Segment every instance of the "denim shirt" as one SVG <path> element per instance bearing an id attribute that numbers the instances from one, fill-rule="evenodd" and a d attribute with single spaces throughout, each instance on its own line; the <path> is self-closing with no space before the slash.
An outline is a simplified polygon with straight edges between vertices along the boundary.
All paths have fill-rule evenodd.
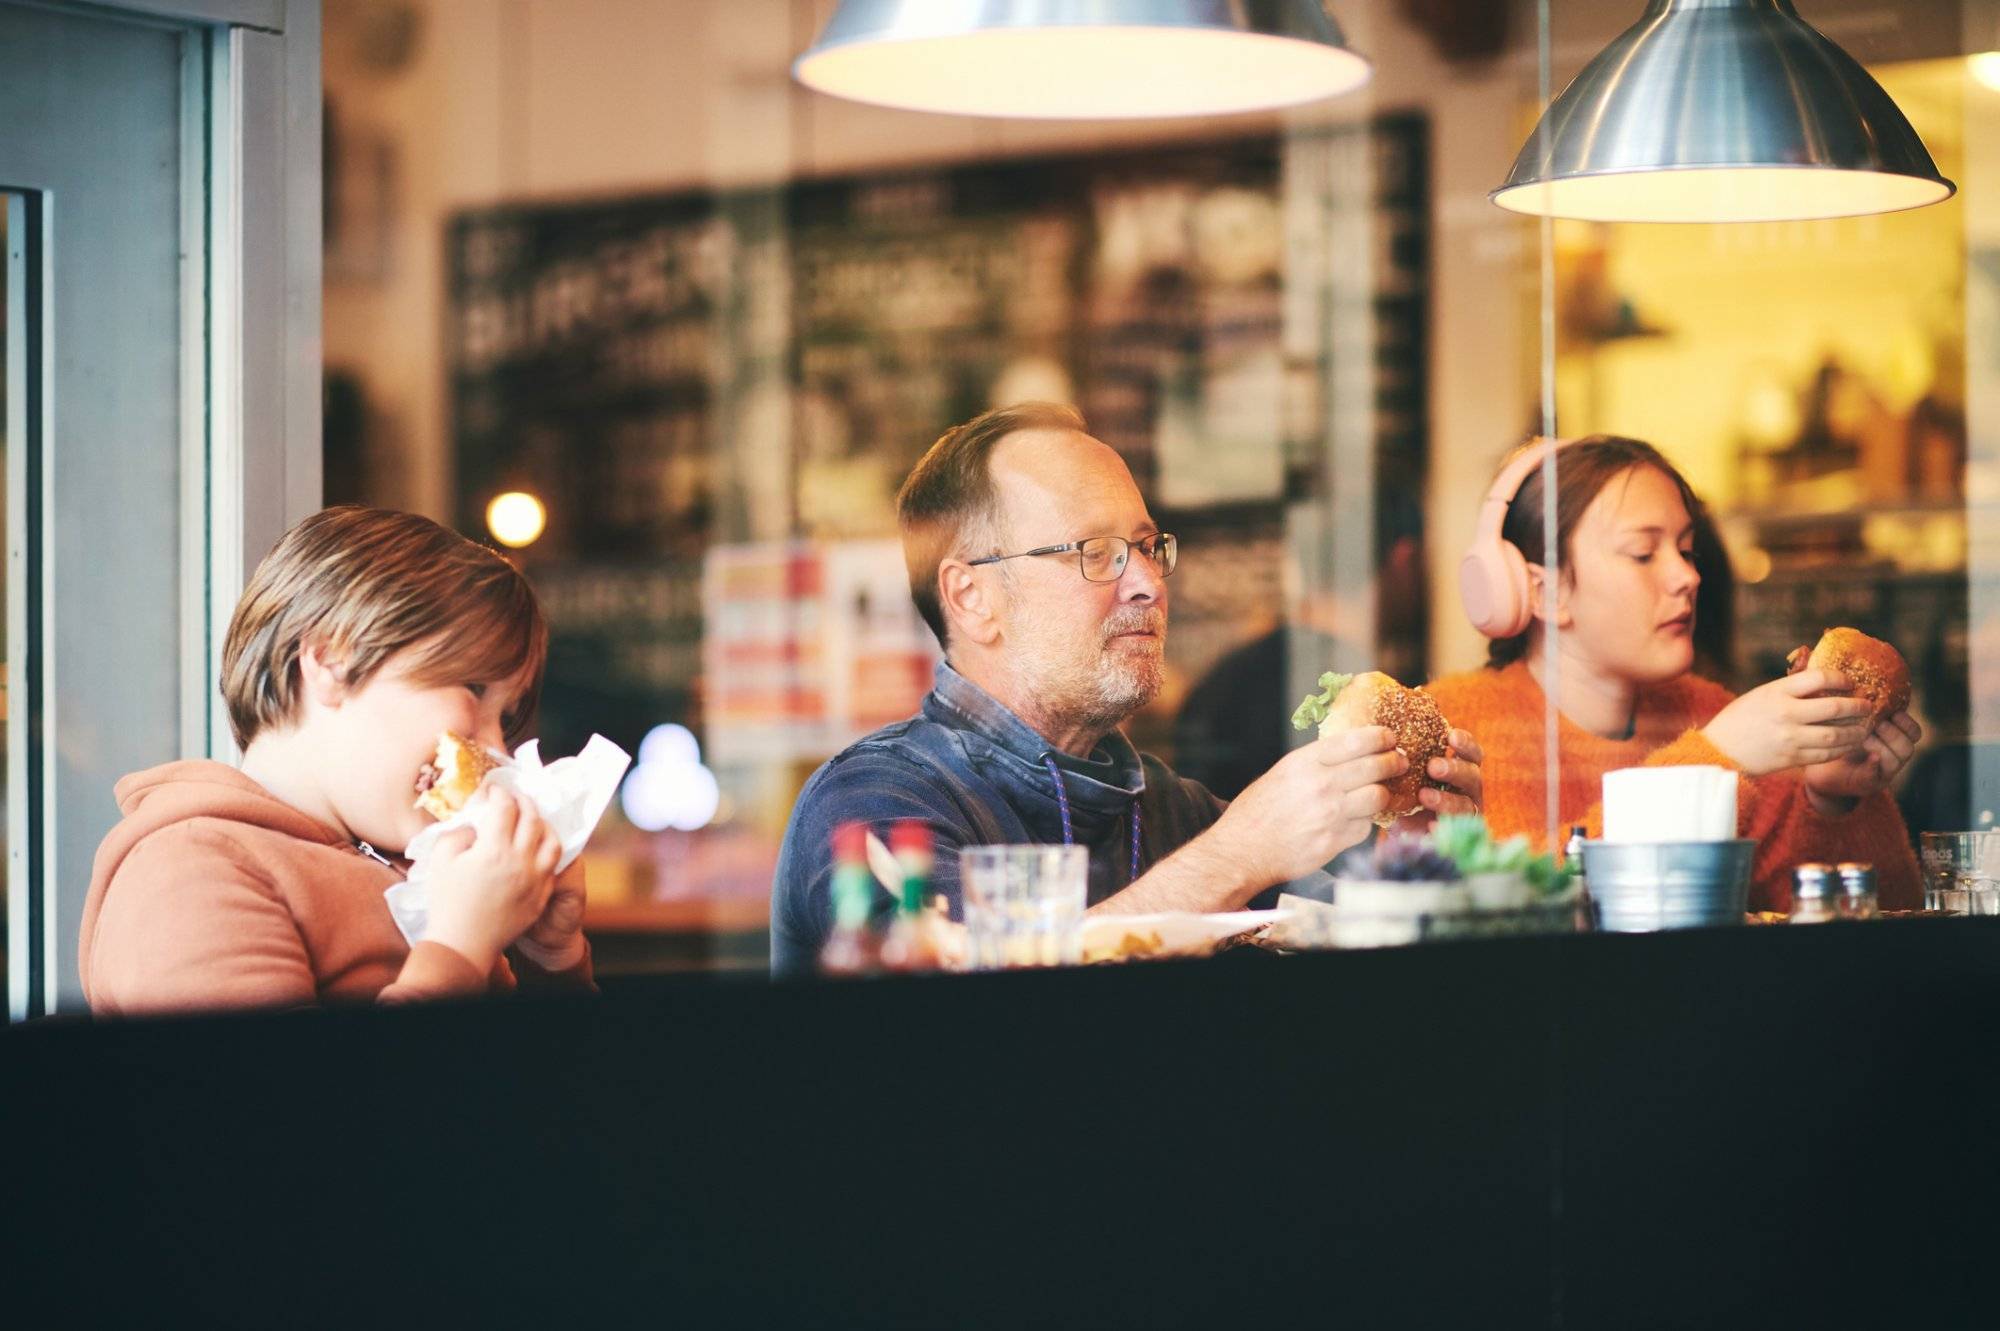
<path id="1" fill-rule="evenodd" d="M 775 876 L 771 922 L 771 968 L 782 975 L 809 972 L 831 927 L 831 836 L 837 824 L 863 821 L 886 842 L 893 821 L 918 818 L 930 826 L 938 852 L 930 890 L 948 897 L 954 917 L 961 915 L 958 849 L 964 845 L 1064 842 L 1061 808 L 1046 759 L 1054 759 L 1069 803 L 1074 842 L 1090 849 L 1088 901 L 1095 903 L 1121 890 L 1133 879 L 1131 821 L 1136 807 L 1140 825 L 1139 875 L 1215 822 L 1226 805 L 1199 784 L 1179 777 L 1157 758 L 1139 753 L 1121 731 L 1107 735 L 1086 759 L 1062 754 L 1005 706 L 942 661 L 919 715 L 866 736 L 819 768 L 806 783 L 790 820 Z M 888 894 L 877 890 L 877 911 L 892 908 Z"/>

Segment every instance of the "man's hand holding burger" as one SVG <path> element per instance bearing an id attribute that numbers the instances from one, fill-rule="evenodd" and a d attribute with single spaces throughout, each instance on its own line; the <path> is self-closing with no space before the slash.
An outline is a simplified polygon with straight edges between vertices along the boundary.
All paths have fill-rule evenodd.
<path id="1" fill-rule="evenodd" d="M 1269 829 L 1263 860 L 1272 883 L 1295 878 L 1324 866 L 1333 856 L 1365 839 L 1371 825 L 1387 826 L 1406 816 L 1428 821 L 1440 813 L 1477 813 L 1483 793 L 1480 745 L 1467 731 L 1450 727 L 1432 697 L 1379 672 L 1346 675 L 1330 672 L 1320 678 L 1321 691 L 1302 702 L 1292 718 L 1296 729 L 1318 728 L 1318 742 L 1290 754 L 1243 794 L 1229 812 L 1269 790 L 1279 824 Z"/>
<path id="2" fill-rule="evenodd" d="M 1205 838 L 1221 843 L 1251 892 L 1317 871 L 1342 851 L 1363 841 L 1394 800 L 1389 784 L 1409 771 L 1409 762 L 1397 748 L 1395 731 L 1383 726 L 1367 726 L 1331 734 L 1286 755 L 1231 803 Z"/>
<path id="3" fill-rule="evenodd" d="M 1343 851 L 1365 840 L 1374 826 L 1387 826 L 1402 817 L 1477 812 L 1482 795 L 1481 748 L 1470 733 L 1449 727 L 1432 698 L 1376 671 L 1354 676 L 1330 674 L 1321 677 L 1321 692 L 1305 700 L 1293 717 L 1298 729 L 1318 729 L 1318 739 L 1287 754 L 1229 804 L 1215 824 L 1132 886 L 1091 909 L 1105 913 L 1238 908 L 1264 889 L 1317 872 Z"/>
<path id="4" fill-rule="evenodd" d="M 1385 726 L 1365 726 L 1330 734 L 1287 754 L 1229 804 L 1215 824 L 1142 876 L 1135 884 L 1092 907 L 1091 912 L 1112 914 L 1178 910 L 1205 911 L 1240 909 L 1264 889 L 1317 871 L 1342 851 L 1361 842 L 1398 799 L 1389 785 L 1409 773 L 1409 760 L 1397 748 L 1397 732 Z"/>
<path id="5" fill-rule="evenodd" d="M 1416 816 L 1423 820 L 1421 826 L 1427 826 L 1439 814 L 1480 814 L 1483 804 L 1483 751 L 1471 732 L 1458 728 L 1448 730 L 1449 751 L 1445 754 L 1431 758 L 1426 770 L 1434 785 L 1427 785 L 1417 792 L 1424 812 Z"/>

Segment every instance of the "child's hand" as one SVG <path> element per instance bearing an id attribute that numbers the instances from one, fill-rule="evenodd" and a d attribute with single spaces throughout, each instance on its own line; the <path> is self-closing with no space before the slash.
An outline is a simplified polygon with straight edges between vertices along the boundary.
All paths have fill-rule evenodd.
<path id="1" fill-rule="evenodd" d="M 444 837 L 432 851 L 429 939 L 453 947 L 483 971 L 491 969 L 503 950 L 541 917 L 553 891 L 553 870 L 562 850 L 558 839 L 530 800 L 520 794 L 482 787 L 468 807 L 472 814 L 472 826 Z"/>
<path id="2" fill-rule="evenodd" d="M 579 938 L 587 901 L 582 858 L 580 857 L 556 878 L 553 890 L 541 915 L 520 938 L 520 943 L 531 945 L 540 953 L 528 953 L 530 959 L 553 969 L 566 969 L 581 959 L 583 949 Z"/>

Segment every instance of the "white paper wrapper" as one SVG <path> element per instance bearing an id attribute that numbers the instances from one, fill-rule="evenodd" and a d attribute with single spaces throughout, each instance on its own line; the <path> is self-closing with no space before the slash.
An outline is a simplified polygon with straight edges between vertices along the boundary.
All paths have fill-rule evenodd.
<path id="1" fill-rule="evenodd" d="M 632 759 L 623 749 L 600 735 L 593 735 L 580 753 L 544 765 L 539 758 L 539 740 L 526 742 L 509 763 L 490 772 L 483 783 L 527 794 L 561 838 L 563 850 L 557 872 L 569 866 L 582 851 L 616 791 Z M 407 879 L 389 888 L 385 896 L 398 928 L 412 945 L 424 938 L 428 925 L 427 853 L 446 832 L 470 823 L 471 814 L 463 812 L 429 827 L 412 840 L 404 854 L 412 863 Z"/>
<path id="2" fill-rule="evenodd" d="M 1716 766 L 1659 766 L 1622 769 L 1604 774 L 1602 785 L 1605 842 L 1619 843 L 1726 842 L 1737 838 L 1738 779 L 1736 772 Z"/>

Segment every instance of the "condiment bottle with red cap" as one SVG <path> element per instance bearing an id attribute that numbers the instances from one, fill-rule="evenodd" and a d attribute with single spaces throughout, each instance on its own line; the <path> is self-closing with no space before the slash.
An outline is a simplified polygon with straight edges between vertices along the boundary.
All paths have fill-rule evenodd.
<path id="1" fill-rule="evenodd" d="M 830 975 L 867 975 L 877 970 L 880 963 L 880 943 L 871 924 L 874 885 L 867 863 L 867 825 L 858 821 L 839 824 L 833 834 L 834 869 L 831 886 L 835 924 L 820 953 L 821 971 Z"/>
<path id="2" fill-rule="evenodd" d="M 924 898 L 934 864 L 934 844 L 929 825 L 917 820 L 901 820 L 891 827 L 890 848 L 900 871 L 898 906 L 882 948 L 882 965 L 888 970 L 907 972 L 938 970 L 942 961 L 924 906 Z"/>

